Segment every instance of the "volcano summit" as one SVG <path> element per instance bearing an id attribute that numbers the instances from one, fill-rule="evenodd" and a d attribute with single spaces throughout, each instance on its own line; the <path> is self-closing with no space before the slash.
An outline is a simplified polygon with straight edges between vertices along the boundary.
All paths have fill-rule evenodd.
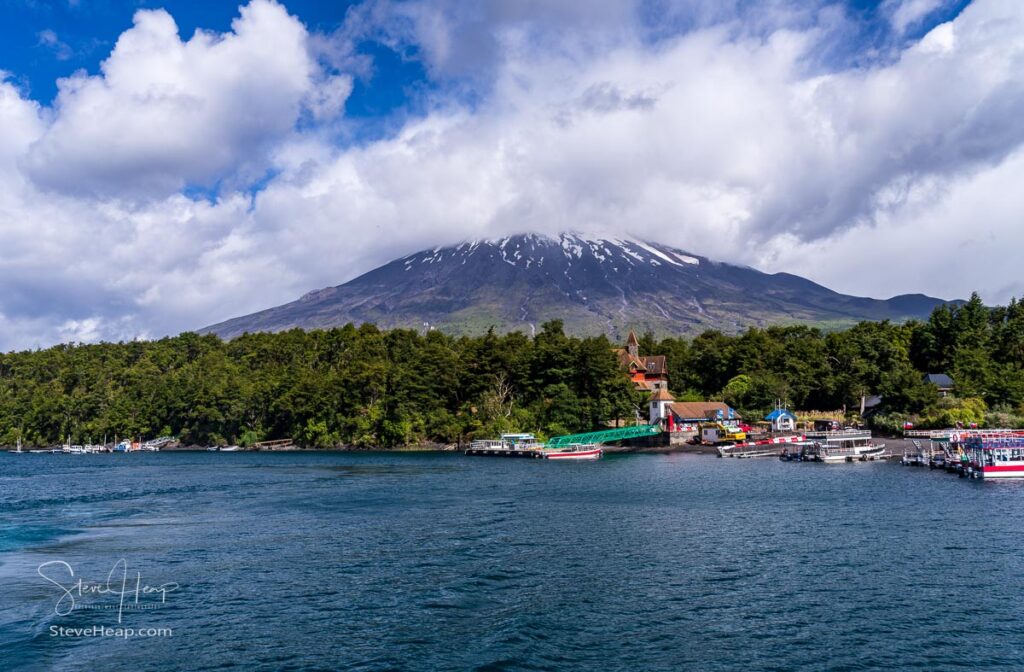
<path id="1" fill-rule="evenodd" d="M 312 291 L 296 301 L 213 325 L 202 330 L 230 338 L 246 332 L 325 328 L 369 321 L 382 327 L 433 328 L 456 334 L 479 334 L 493 326 L 497 331 L 531 330 L 548 319 L 562 319 L 569 333 L 623 335 L 628 329 L 649 330 L 658 335 L 689 334 L 712 328 L 732 332 L 756 325 L 799 323 L 840 326 L 864 320 L 925 318 L 943 300 L 920 295 L 904 295 L 885 300 L 847 296 L 788 273 L 768 274 L 746 267 L 717 262 L 664 245 L 631 238 L 594 237 L 571 234 L 552 236 L 525 234 L 426 250 L 395 260 L 339 286 Z"/>

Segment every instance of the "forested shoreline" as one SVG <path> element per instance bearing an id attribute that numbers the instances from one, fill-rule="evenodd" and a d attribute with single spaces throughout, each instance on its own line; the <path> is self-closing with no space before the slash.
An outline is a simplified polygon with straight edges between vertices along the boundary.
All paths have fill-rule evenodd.
<path id="1" fill-rule="evenodd" d="M 174 435 L 187 444 L 251 443 L 290 436 L 304 447 L 397 447 L 426 442 L 455 443 L 514 430 L 550 435 L 593 429 L 614 418 L 630 423 L 639 411 L 646 418 L 647 395 L 636 391 L 621 370 L 608 337 L 567 337 L 560 321 L 546 322 L 533 339 L 518 332 L 468 337 L 400 330 L 382 331 L 369 324 L 318 331 L 248 334 L 230 341 L 189 333 L 153 341 L 70 345 L 0 355 L 0 444 L 52 445 L 71 434 L 76 442 L 99 442 L 105 437 Z M 888 430 L 909 419 L 919 426 L 947 426 L 958 421 L 1003 426 L 1024 426 L 1024 305 L 1014 301 L 1004 307 L 986 308 L 975 295 L 965 305 L 938 307 L 927 322 L 863 322 L 845 331 L 829 332 L 806 326 L 755 327 L 735 336 L 710 330 L 694 338 L 640 339 L 640 353 L 666 355 L 671 389 L 678 399 L 722 399 L 749 418 L 758 418 L 782 399 L 793 409 L 847 409 L 851 416 L 859 412 L 862 396 L 881 395 L 884 410 L 871 421 Z M 923 373 L 948 373 L 956 383 L 955 396 L 940 399 L 935 387 L 923 381 Z"/>

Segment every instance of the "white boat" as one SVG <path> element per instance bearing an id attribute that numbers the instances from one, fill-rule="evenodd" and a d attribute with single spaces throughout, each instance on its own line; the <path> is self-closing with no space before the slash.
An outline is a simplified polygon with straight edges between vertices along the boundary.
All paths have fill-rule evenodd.
<path id="1" fill-rule="evenodd" d="M 916 440 L 912 440 L 913 448 L 905 450 L 900 462 L 904 466 L 924 466 L 928 465 L 931 457 L 923 448 L 921 442 Z"/>
<path id="2" fill-rule="evenodd" d="M 593 460 L 600 459 L 603 453 L 603 449 L 594 444 L 574 444 L 561 448 L 544 450 L 544 459 L 567 460 Z"/>
<path id="3" fill-rule="evenodd" d="M 16 447 L 14 451 L 8 451 L 17 454 L 27 454 L 26 451 L 23 451 L 20 436 L 16 443 Z"/>
<path id="4" fill-rule="evenodd" d="M 885 450 L 885 444 L 874 444 L 870 430 L 846 429 L 834 431 L 812 432 L 807 434 L 807 439 L 816 443 L 816 461 L 827 463 L 839 463 L 874 460 L 883 457 Z"/>
<path id="5" fill-rule="evenodd" d="M 220 448 L 220 452 L 238 452 L 242 450 L 241 446 L 234 445 Z"/>
<path id="6" fill-rule="evenodd" d="M 539 458 L 544 456 L 543 452 L 544 444 L 536 439 L 533 434 L 523 433 L 507 433 L 501 435 L 501 439 L 493 440 L 474 440 L 465 452 L 465 455 Z"/>
<path id="7" fill-rule="evenodd" d="M 149 440 L 140 445 L 140 451 L 156 452 L 159 451 L 174 441 L 174 438 L 169 436 L 165 436 Z"/>

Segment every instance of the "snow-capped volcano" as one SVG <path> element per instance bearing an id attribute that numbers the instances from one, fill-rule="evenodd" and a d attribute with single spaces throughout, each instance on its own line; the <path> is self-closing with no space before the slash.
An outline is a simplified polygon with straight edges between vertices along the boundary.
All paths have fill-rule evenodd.
<path id="1" fill-rule="evenodd" d="M 404 259 L 410 269 L 414 263 L 429 263 L 440 262 L 445 254 L 468 257 L 483 245 L 484 251 L 496 249 L 502 261 L 514 266 L 522 265 L 527 268 L 532 264 L 543 263 L 544 257 L 556 246 L 560 247 L 570 266 L 573 259 L 582 260 L 589 257 L 598 261 L 627 266 L 646 264 L 657 266 L 664 264 L 680 266 L 686 264 L 699 266 L 699 259 L 681 251 L 631 238 L 609 238 L 568 233 L 553 237 L 536 234 L 525 234 L 481 241 L 466 242 L 454 247 L 442 248 L 421 252 Z"/>
<path id="2" fill-rule="evenodd" d="M 294 302 L 208 327 L 207 331 L 230 337 L 249 331 L 276 331 L 295 327 L 322 328 L 369 321 L 383 327 L 435 328 L 456 333 L 480 334 L 492 326 L 501 331 L 528 330 L 549 319 L 562 319 L 569 331 L 582 334 L 606 333 L 618 337 L 629 329 L 650 330 L 658 334 L 685 334 L 711 327 L 733 332 L 747 326 L 783 322 L 851 322 L 863 319 L 901 319 L 926 316 L 941 300 L 918 295 L 897 297 L 885 301 L 841 295 L 800 277 L 783 273 L 771 275 L 749 268 L 716 262 L 671 247 L 639 239 L 568 233 L 555 236 L 524 234 L 435 248 L 397 259 L 340 286 L 313 291 Z"/>

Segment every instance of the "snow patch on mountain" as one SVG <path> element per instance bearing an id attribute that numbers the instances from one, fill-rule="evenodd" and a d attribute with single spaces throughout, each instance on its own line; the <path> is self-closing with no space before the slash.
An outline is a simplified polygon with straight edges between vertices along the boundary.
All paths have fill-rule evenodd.
<path id="1" fill-rule="evenodd" d="M 545 257 L 557 250 L 570 263 L 591 258 L 602 264 L 609 264 L 617 272 L 619 267 L 645 265 L 656 267 L 666 264 L 681 268 L 701 265 L 699 258 L 673 248 L 630 237 L 620 237 L 574 233 L 562 233 L 556 236 L 532 233 L 489 239 L 466 241 L 450 249 L 454 257 L 471 255 L 483 250 L 493 252 L 506 264 L 527 268 L 541 266 Z M 424 254 L 419 263 L 433 263 L 439 260 L 436 249 Z"/>

